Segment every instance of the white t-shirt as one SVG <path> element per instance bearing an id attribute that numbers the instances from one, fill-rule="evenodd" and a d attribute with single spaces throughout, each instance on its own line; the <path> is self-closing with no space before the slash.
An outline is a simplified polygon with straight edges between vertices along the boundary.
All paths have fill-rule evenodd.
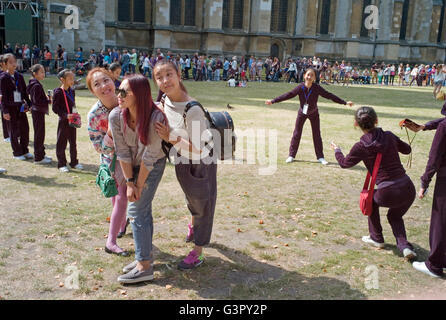
<path id="1" fill-rule="evenodd" d="M 143 67 L 145 68 L 149 68 L 150 64 L 150 59 L 147 57 L 145 57 L 143 63 Z"/>
<path id="2" fill-rule="evenodd" d="M 235 87 L 236 86 L 236 82 L 235 79 L 231 78 L 233 79 L 228 80 L 228 85 L 231 87 Z"/>
<path id="3" fill-rule="evenodd" d="M 442 69 L 441 71 L 440 69 L 440 72 L 435 74 L 434 78 L 434 82 L 443 81 L 445 80 L 445 74 Z"/>

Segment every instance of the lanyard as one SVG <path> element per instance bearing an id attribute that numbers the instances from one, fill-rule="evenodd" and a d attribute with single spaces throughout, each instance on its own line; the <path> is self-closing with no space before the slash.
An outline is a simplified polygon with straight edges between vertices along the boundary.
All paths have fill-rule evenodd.
<path id="1" fill-rule="evenodd" d="M 70 90 L 71 92 L 70 88 L 68 91 L 64 91 L 66 90 L 63 91 L 67 93 L 66 94 L 70 100 L 74 103 L 74 96 L 70 94 Z"/>
<path id="2" fill-rule="evenodd" d="M 311 94 L 312 90 L 312 87 L 309 91 L 308 95 L 305 94 L 305 88 L 304 91 L 304 95 L 306 104 L 308 104 L 308 100 Z"/>

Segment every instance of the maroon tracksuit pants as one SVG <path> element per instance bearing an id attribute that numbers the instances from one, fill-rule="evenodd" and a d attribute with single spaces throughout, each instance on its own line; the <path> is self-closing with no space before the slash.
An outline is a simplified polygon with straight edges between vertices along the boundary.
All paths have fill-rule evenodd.
<path id="1" fill-rule="evenodd" d="M 38 162 L 44 159 L 45 155 L 45 149 L 44 145 L 45 135 L 45 113 L 32 110 L 32 114 L 34 133 L 34 162 Z"/>
<path id="2" fill-rule="evenodd" d="M 305 115 L 299 111 L 298 116 L 296 120 L 295 127 L 289 150 L 289 156 L 295 158 L 299 148 L 301 138 L 304 124 L 308 118 L 311 123 L 313 139 L 314 146 L 317 159 L 324 158 L 323 145 L 320 130 L 320 120 L 319 113 L 315 112 L 309 115 Z"/>
<path id="3" fill-rule="evenodd" d="M 401 180 L 394 184 L 384 188 L 375 190 L 373 200 L 373 211 L 371 216 L 369 216 L 368 220 L 370 236 L 373 240 L 380 243 L 384 243 L 384 239 L 380 220 L 379 207 L 384 207 L 389 208 L 387 215 L 387 218 L 397 242 L 397 247 L 401 252 L 406 248 L 413 249 L 413 247 L 407 240 L 405 227 L 403 217 L 410 207 L 415 199 L 416 193 L 415 186 L 407 175 L 406 178 Z"/>
<path id="4" fill-rule="evenodd" d="M 427 268 L 432 272 L 438 275 L 443 275 L 443 268 L 446 268 L 446 175 L 438 175 L 438 172 L 434 192 L 429 236 L 430 248 L 430 253 L 426 263 Z"/>
<path id="5" fill-rule="evenodd" d="M 2 124 L 3 135 L 4 139 L 8 139 L 9 137 L 10 125 L 10 121 L 5 120 L 3 116 L 5 115 L 3 114 L 5 113 L 1 112 Z"/>
<path id="6" fill-rule="evenodd" d="M 70 144 L 70 156 L 71 160 L 70 165 L 72 167 L 76 166 L 79 163 L 77 157 L 76 132 L 76 128 L 70 127 L 67 119 L 62 119 L 64 120 L 59 120 L 57 132 L 57 136 L 56 153 L 58 161 L 58 169 L 67 165 L 66 155 L 65 154 L 65 150 L 67 146 L 67 142 L 71 143 Z"/>
<path id="7" fill-rule="evenodd" d="M 11 146 L 13 150 L 13 154 L 15 157 L 22 156 L 29 153 L 28 144 L 29 146 L 29 125 L 27 115 L 25 112 L 20 112 L 19 108 L 14 108 L 16 109 L 10 110 L 10 115 L 11 119 L 10 121 L 9 136 L 11 140 Z"/>

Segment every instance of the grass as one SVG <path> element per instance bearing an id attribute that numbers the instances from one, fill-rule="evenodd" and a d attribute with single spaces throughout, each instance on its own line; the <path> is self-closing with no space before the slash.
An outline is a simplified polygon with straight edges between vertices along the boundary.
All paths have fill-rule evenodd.
<path id="1" fill-rule="evenodd" d="M 102 197 L 94 182 L 100 158 L 91 145 L 85 125 L 87 113 L 96 100 L 88 91 L 76 92 L 77 105 L 83 120 L 83 127 L 78 130 L 78 151 L 80 161 L 87 169 L 60 175 L 55 164 L 57 117 L 51 113 L 46 119 L 46 151 L 54 160 L 51 166 L 37 166 L 29 162 L 14 162 L 9 144 L 0 143 L 0 165 L 8 169 L 8 174 L 0 177 L 0 263 L 2 275 L 0 279 L 0 295 L 6 299 L 307 299 L 366 299 L 395 298 L 404 293 L 418 292 L 427 286 L 435 288 L 439 283 L 415 271 L 397 252 L 393 235 L 382 210 L 382 221 L 387 247 L 381 251 L 362 245 L 360 238 L 367 233 L 367 220 L 359 213 L 358 196 L 366 172 L 362 164 L 350 170 L 342 170 L 336 164 L 328 143 L 334 139 L 346 153 L 362 134 L 353 128 L 353 110 L 321 98 L 319 102 L 322 134 L 328 166 L 324 168 L 316 162 L 309 123 L 305 125 L 297 162 L 290 165 L 284 164 L 297 112 L 296 99 L 266 108 L 263 102 L 292 89 L 294 85 L 282 83 L 249 83 L 248 88 L 228 88 L 222 83 L 205 83 L 185 82 L 190 94 L 211 111 L 224 110 L 228 103 L 236 108 L 230 111 L 237 130 L 277 130 L 277 168 L 273 175 L 260 175 L 258 170 L 267 166 L 266 162 L 249 163 L 243 154 L 241 141 L 237 147 L 237 163 L 218 166 L 218 197 L 211 245 L 206 250 L 206 263 L 195 272 L 179 273 L 175 266 L 191 248 L 184 241 L 189 214 L 172 165 L 168 165 L 153 203 L 155 266 L 156 280 L 140 286 L 122 286 L 115 281 L 123 266 L 131 262 L 133 257 L 124 258 L 108 255 L 103 250 L 109 225 L 105 219 L 111 214 L 111 201 Z M 327 90 L 358 105 L 372 105 L 378 113 L 380 126 L 406 140 L 406 134 L 397 126 L 400 119 L 407 118 L 422 123 L 440 116 L 441 103 L 433 100 L 430 88 L 351 87 L 327 86 Z M 424 201 L 417 200 L 405 217 L 409 241 L 414 244 L 420 259 L 425 259 L 429 250 L 428 235 L 432 197 L 432 192 Z M 417 186 L 426 164 L 434 132 L 421 132 L 415 138 L 413 165 L 407 172 Z M 75 263 L 80 272 L 80 290 L 73 290 L 58 287 L 66 279 L 65 268 Z M 369 290 L 365 287 L 366 269 L 370 265 L 378 266 L 379 274 L 379 290 Z M 134 250 L 132 235 L 127 235 L 117 243 L 125 249 Z M 23 284 L 30 270 L 17 268 L 18 264 L 32 267 L 33 281 L 29 286 Z M 55 88 L 58 82 L 54 77 L 44 80 L 45 90 Z M 264 143 L 268 151 L 271 140 Z M 401 155 L 404 165 L 408 156 Z M 124 297 L 119 290 L 127 290 Z"/>

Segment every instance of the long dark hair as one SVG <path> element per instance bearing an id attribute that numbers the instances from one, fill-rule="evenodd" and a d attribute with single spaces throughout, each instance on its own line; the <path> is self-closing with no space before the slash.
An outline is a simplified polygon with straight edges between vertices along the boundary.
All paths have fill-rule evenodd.
<path id="1" fill-rule="evenodd" d="M 152 99 L 151 93 L 150 84 L 147 78 L 142 75 L 132 75 L 124 79 L 128 79 L 129 86 L 135 97 L 136 113 L 137 131 L 139 139 L 143 145 L 147 145 L 150 143 L 149 138 L 150 122 L 153 112 L 157 109 L 161 111 L 155 104 Z M 129 117 L 129 113 L 128 109 L 125 109 L 123 115 L 126 124 Z M 166 124 L 166 117 L 164 116 Z"/>

